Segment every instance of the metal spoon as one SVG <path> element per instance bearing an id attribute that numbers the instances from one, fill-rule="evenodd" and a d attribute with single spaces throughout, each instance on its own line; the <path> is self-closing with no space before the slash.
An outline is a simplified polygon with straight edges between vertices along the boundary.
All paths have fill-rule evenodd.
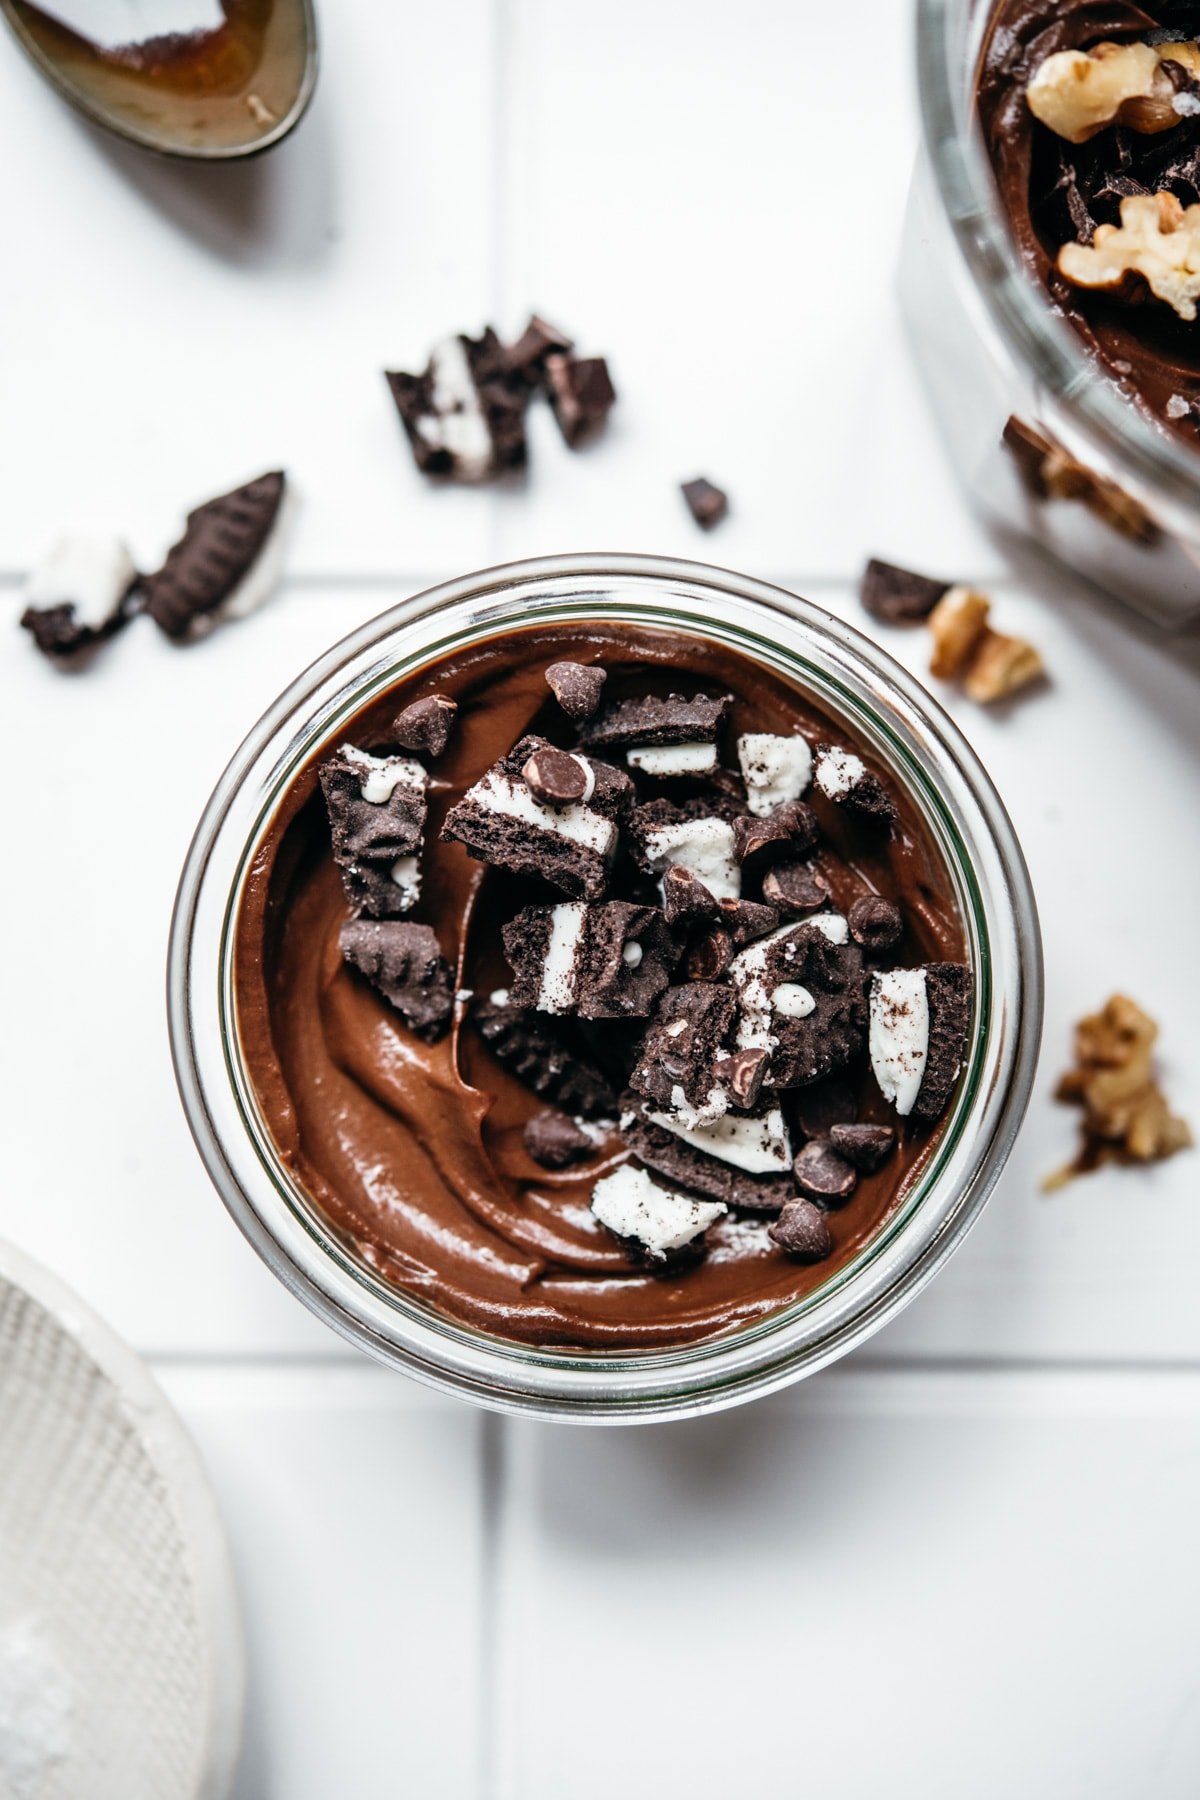
<path id="1" fill-rule="evenodd" d="M 315 86 L 318 61 L 317 32 L 312 0 L 220 0 L 221 22 L 209 28 L 142 38 L 140 42 L 99 44 L 30 0 L 0 0 L 0 11 L 32 63 L 67 101 L 94 123 L 138 145 L 171 156 L 209 161 L 255 156 L 286 137 L 304 113 Z"/>

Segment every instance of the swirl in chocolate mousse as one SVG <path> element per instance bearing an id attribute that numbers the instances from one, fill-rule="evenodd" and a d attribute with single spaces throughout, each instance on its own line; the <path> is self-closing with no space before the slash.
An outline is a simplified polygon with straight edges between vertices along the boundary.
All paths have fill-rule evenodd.
<path id="1" fill-rule="evenodd" d="M 1139 6 L 1108 0 L 1000 0 L 985 41 L 978 83 L 979 118 L 1002 200 L 1024 261 L 1108 377 L 1153 420 L 1192 446 L 1200 442 L 1200 321 L 1186 321 L 1168 304 L 1132 287 L 1120 295 L 1073 286 L 1059 271 L 1055 260 L 1064 244 L 1091 244 L 1098 225 L 1119 226 L 1122 198 L 1169 192 L 1186 208 L 1200 202 L 1200 88 L 1185 70 L 1167 60 L 1180 95 L 1178 124 L 1147 134 L 1123 124 L 1108 125 L 1080 144 L 1068 141 L 1034 117 L 1025 98 L 1030 81 L 1048 57 L 1062 51 L 1087 51 L 1097 45 L 1194 38 L 1200 30 L 1200 4 L 1172 2 Z"/>
<path id="2" fill-rule="evenodd" d="M 894 1127 L 897 1147 L 875 1169 L 864 1164 L 849 1202 L 824 1214 L 833 1247 L 821 1262 L 803 1261 L 769 1236 L 770 1219 L 732 1208 L 709 1227 L 702 1253 L 656 1265 L 601 1224 L 590 1203 L 597 1182 L 629 1161 L 615 1118 L 597 1125 L 597 1106 L 581 1107 L 590 1146 L 561 1168 L 540 1167 L 527 1150 L 524 1126 L 547 1105 L 493 1049 L 473 1021 L 478 1003 L 514 982 L 500 932 L 522 907 L 564 900 L 547 882 L 486 865 L 439 835 L 450 809 L 529 733 L 571 749 L 577 729 L 547 687 L 546 667 L 561 662 L 603 667 L 605 702 L 649 695 L 733 696 L 722 730 L 727 790 L 739 787 L 732 747 L 740 733 L 802 734 L 812 747 L 833 742 L 852 755 L 830 766 L 837 774 L 859 757 L 895 801 L 895 820 L 864 819 L 814 784 L 805 797 L 820 835 L 807 860 L 828 889 L 827 906 L 845 915 L 862 895 L 881 895 L 899 906 L 904 935 L 886 954 L 887 967 L 962 962 L 966 945 L 949 875 L 915 806 L 868 749 L 789 680 L 727 647 L 682 633 L 599 625 L 508 630 L 420 669 L 355 716 L 293 782 L 265 836 L 241 898 L 236 930 L 237 1023 L 242 1057 L 277 1152 L 346 1248 L 387 1281 L 450 1319 L 510 1341 L 627 1353 L 681 1346 L 742 1327 L 807 1295 L 857 1254 L 899 1205 L 938 1142 L 942 1122 L 898 1117 L 874 1078 L 865 1048 L 842 1074 L 858 1124 Z M 389 754 L 398 711 L 435 693 L 458 703 L 449 746 L 430 759 L 421 889 L 410 919 L 435 931 L 458 994 L 451 1027 L 434 1041 L 412 1029 L 339 947 L 350 906 L 334 859 L 317 766 L 342 744 Z M 649 1018 L 563 1022 L 579 1055 L 621 1092 Z M 621 878 L 656 906 L 657 882 L 637 874 Z M 684 791 L 636 774 L 640 795 Z M 787 1107 L 803 1105 L 802 1087 L 785 1097 Z M 594 752 L 623 764 L 623 752 Z"/>

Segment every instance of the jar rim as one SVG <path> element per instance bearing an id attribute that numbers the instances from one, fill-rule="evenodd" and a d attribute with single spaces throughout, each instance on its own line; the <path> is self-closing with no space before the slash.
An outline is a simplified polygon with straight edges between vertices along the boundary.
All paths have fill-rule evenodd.
<path id="1" fill-rule="evenodd" d="M 974 752 L 924 689 L 871 641 L 809 601 L 706 565 L 635 556 L 553 557 L 508 565 L 441 585 L 390 608 L 333 647 L 284 692 L 249 734 L 221 778 L 198 827 L 180 880 L 169 949 L 168 1002 L 173 1061 L 186 1115 L 209 1174 L 239 1226 L 285 1285 L 337 1331 L 376 1357 L 431 1384 L 503 1410 L 596 1421 L 672 1417 L 712 1410 L 773 1390 L 835 1358 L 884 1323 L 931 1277 L 977 1216 L 1005 1160 L 1028 1100 L 1041 1032 L 1041 942 L 1028 874 L 1007 813 Z M 341 1246 L 278 1153 L 262 1120 L 238 1039 L 233 998 L 234 927 L 248 869 L 296 772 L 333 739 L 346 719 L 408 672 L 460 647 L 521 624 L 602 620 L 615 624 L 655 624 L 723 642 L 787 675 L 862 734 L 905 786 L 934 836 L 957 890 L 976 976 L 976 1016 L 966 1069 L 933 1153 L 899 1206 L 854 1258 L 810 1294 L 738 1330 L 674 1350 L 628 1353 L 544 1348 L 497 1338 L 449 1318 L 381 1280 Z"/>
<path id="2" fill-rule="evenodd" d="M 990 22 L 997 0 L 918 0 L 916 39 L 917 84 L 923 143 L 945 214 L 987 316 L 1006 352 L 1027 370 L 1055 408 L 1057 418 L 1127 483 L 1153 496 L 1157 506 L 1177 507 L 1193 518 L 1200 501 L 1200 458 L 1147 419 L 1099 369 L 1069 326 L 1058 317 L 1023 262 L 1003 208 L 976 114 L 975 85 L 979 49 L 968 15 L 975 11 Z"/>

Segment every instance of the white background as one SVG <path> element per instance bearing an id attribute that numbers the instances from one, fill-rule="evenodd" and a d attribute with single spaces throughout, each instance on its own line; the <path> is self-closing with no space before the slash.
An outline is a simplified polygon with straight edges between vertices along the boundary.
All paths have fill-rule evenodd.
<path id="1" fill-rule="evenodd" d="M 185 652 L 138 627 L 81 677 L 59 674 L 11 627 L 0 634 L 0 711 L 5 737 L 1 1230 L 75 1284 L 151 1361 L 197 1435 L 227 1517 L 249 1617 L 253 1675 L 241 1800 L 419 1795 L 599 1800 L 623 1794 L 992 1797 L 1193 1800 L 1200 1783 L 1200 1196 L 1194 1155 L 1145 1173 L 1107 1172 L 1047 1200 L 1038 1180 L 1071 1153 L 1073 1117 L 1050 1102 L 1074 1018 L 1122 987 L 1160 1018 L 1164 1080 L 1179 1108 L 1199 1121 L 1196 772 L 1200 639 L 1162 638 L 1059 572 L 1010 566 L 966 514 L 922 403 L 896 318 L 894 270 L 915 136 L 907 7 L 894 0 L 831 8 L 811 0 L 612 0 L 602 8 L 544 0 L 345 1 L 324 7 L 321 87 L 297 136 L 259 165 L 212 171 L 166 166 L 97 138 L 41 87 L 7 41 L 1 43 L 0 572 L 7 618 L 16 621 L 22 570 L 68 524 L 125 531 L 144 566 L 161 555 L 187 506 L 277 463 L 287 465 L 303 503 L 285 590 L 256 618 Z M 989 587 L 1000 623 L 1040 645 L 1053 681 L 1000 718 L 941 695 L 991 767 L 1025 845 L 1042 909 L 1048 970 L 1045 1054 L 1026 1129 L 982 1224 L 932 1289 L 850 1364 L 749 1411 L 683 1427 L 597 1432 L 500 1424 L 363 1364 L 275 1286 L 224 1214 L 191 1148 L 170 1077 L 161 997 L 173 885 L 193 826 L 226 758 L 277 690 L 338 635 L 425 582 L 524 554 L 604 548 L 706 557 L 806 592 L 862 625 L 853 582 L 870 551 Z M 528 483 L 505 491 L 431 491 L 413 471 L 379 370 L 415 366 L 448 328 L 518 330 L 534 305 L 609 358 L 622 399 L 604 441 L 574 457 L 539 415 Z M 690 522 L 675 484 L 702 471 L 731 489 L 733 516 L 709 538 Z M 925 636 L 891 632 L 886 647 L 920 671 Z"/>

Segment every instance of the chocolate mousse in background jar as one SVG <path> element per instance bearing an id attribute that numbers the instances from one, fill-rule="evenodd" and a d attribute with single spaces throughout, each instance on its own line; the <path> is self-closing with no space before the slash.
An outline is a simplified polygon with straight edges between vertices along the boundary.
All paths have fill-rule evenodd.
<path id="1" fill-rule="evenodd" d="M 779 1388 L 845 1354 L 909 1302 L 960 1242 L 996 1183 L 1028 1103 L 1041 1027 L 1041 945 L 1028 874 L 1006 813 L 977 757 L 926 691 L 871 642 L 809 601 L 722 570 L 649 558 L 608 556 L 519 563 L 452 582 L 394 607 L 331 649 L 283 694 L 234 755 L 201 821 L 181 879 L 169 957 L 169 1016 L 178 1081 L 191 1129 L 216 1188 L 246 1236 L 287 1287 L 333 1328 L 387 1365 L 493 1408 L 585 1423 L 663 1419 L 713 1411 Z M 860 1175 L 858 1197 L 828 1217 L 837 1251 L 826 1261 L 789 1257 L 769 1242 L 770 1217 L 718 1204 L 706 1255 L 649 1269 L 629 1256 L 571 1170 L 548 1163 L 544 1181 L 521 1147 L 520 1121 L 539 1100 L 526 1067 L 501 1067 L 479 1018 L 495 1023 L 517 1004 L 497 955 L 496 896 L 517 880 L 466 856 L 450 827 L 486 783 L 511 781 L 494 761 L 558 718 L 543 669 L 574 646 L 622 692 L 734 691 L 736 730 L 838 735 L 837 768 L 894 796 L 893 824 L 876 837 L 837 810 L 838 781 L 812 793 L 846 895 L 890 883 L 906 903 L 906 962 L 951 959 L 971 995 L 943 1104 L 925 1128 L 901 1119 L 894 1176 Z M 459 989 L 449 1035 L 410 1009 L 402 1024 L 347 947 L 342 879 L 361 880 L 355 864 L 334 868 L 318 772 L 390 739 L 387 722 L 424 685 L 457 685 L 459 715 L 449 753 L 443 735 L 428 759 L 431 820 L 412 932 L 436 931 Z M 366 759 L 362 803 L 385 802 L 415 767 Z M 482 819 L 495 836 L 541 818 L 523 790 Z M 597 1156 L 600 1172 L 627 1169 L 623 1117 Z M 616 985 L 646 977 L 641 949 L 617 959 Z M 891 1113 L 866 1072 L 862 1119 Z M 652 914 L 646 959 L 653 959 L 654 906 L 619 903 L 621 916 Z M 846 898 L 835 892 L 824 923 L 844 931 Z M 584 804 L 560 849 L 581 854 Z M 615 886 L 646 883 L 619 863 Z M 352 932 L 369 937 L 378 927 L 360 914 Z M 645 1030 L 648 1007 L 627 1022 Z M 555 899 L 543 880 L 531 897 Z"/>
<path id="2" fill-rule="evenodd" d="M 942 432 L 973 503 L 993 525 L 1039 546 L 1164 627 L 1179 627 L 1200 614 L 1200 321 L 1185 319 L 1135 281 L 1118 294 L 1083 294 L 1057 275 L 1054 253 L 1070 238 L 1086 245 L 1097 221 L 1116 226 L 1122 197 L 1171 190 L 1183 206 L 1193 203 L 1200 129 L 1192 71 L 1165 59 L 1177 93 L 1159 76 L 1175 123 L 1149 133 L 1101 127 L 1076 143 L 1031 120 L 1023 90 L 1037 62 L 1062 47 L 1193 38 L 1200 27 L 1200 7 L 1072 0 L 917 0 L 917 57 L 923 140 L 904 232 L 900 279 L 902 309 Z"/>

